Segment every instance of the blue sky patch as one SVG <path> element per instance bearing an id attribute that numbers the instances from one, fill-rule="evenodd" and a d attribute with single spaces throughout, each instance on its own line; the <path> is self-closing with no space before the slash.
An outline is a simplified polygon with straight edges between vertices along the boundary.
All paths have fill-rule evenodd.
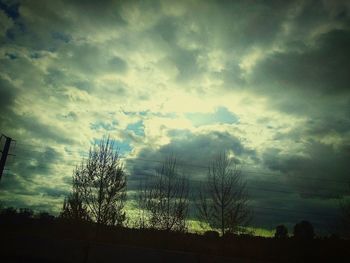
<path id="1" fill-rule="evenodd" d="M 127 130 L 133 131 L 136 135 L 140 136 L 144 136 L 145 135 L 144 132 L 144 127 L 143 122 L 141 119 L 140 121 L 130 124 L 127 126 Z"/>
<path id="2" fill-rule="evenodd" d="M 215 124 L 219 123 L 224 124 L 222 123 L 230 124 L 237 123 L 239 122 L 239 118 L 225 107 L 218 107 L 214 113 L 186 113 L 185 116 L 192 122 L 194 126 L 198 127 L 198 126 Z"/>
<path id="3" fill-rule="evenodd" d="M 90 124 L 90 128 L 94 130 L 101 130 L 110 131 L 115 130 L 118 123 L 117 121 L 112 121 L 111 123 L 107 122 L 104 122 L 101 121 L 93 123 Z"/>
<path id="4" fill-rule="evenodd" d="M 143 116 L 147 116 L 147 113 L 148 115 L 150 111 L 149 110 L 136 112 L 137 111 L 126 111 L 122 110 L 122 111 L 125 115 L 132 116 L 136 116 L 138 115 Z"/>
<path id="5" fill-rule="evenodd" d="M 131 142 L 131 140 L 129 139 L 127 139 L 123 141 L 118 140 L 114 140 L 114 150 L 118 151 L 120 155 L 126 155 L 131 152 L 132 148 L 130 144 Z M 91 145 L 95 145 L 99 144 L 102 139 L 96 139 L 95 137 Z M 112 137 L 111 139 L 113 139 Z"/>
<path id="6" fill-rule="evenodd" d="M 129 140 L 125 141 L 116 141 L 116 145 L 118 150 L 121 155 L 126 155 L 131 152 L 132 148 L 130 144 L 131 141 Z"/>

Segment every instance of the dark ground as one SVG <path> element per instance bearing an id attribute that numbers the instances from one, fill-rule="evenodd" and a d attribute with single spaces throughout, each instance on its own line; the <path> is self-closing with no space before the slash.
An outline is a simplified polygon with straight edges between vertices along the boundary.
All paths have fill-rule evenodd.
<path id="1" fill-rule="evenodd" d="M 298 240 L 293 238 L 279 239 L 248 236 L 233 236 L 222 238 L 204 236 L 196 234 L 171 233 L 154 230 L 143 230 L 109 227 L 99 227 L 89 224 L 75 224 L 54 220 L 45 221 L 32 219 L 26 222 L 0 222 L 1 235 L 0 240 L 0 262 L 179 262 L 183 263 L 188 262 L 349 262 L 350 256 L 350 241 L 333 238 L 328 238 L 308 240 Z"/>

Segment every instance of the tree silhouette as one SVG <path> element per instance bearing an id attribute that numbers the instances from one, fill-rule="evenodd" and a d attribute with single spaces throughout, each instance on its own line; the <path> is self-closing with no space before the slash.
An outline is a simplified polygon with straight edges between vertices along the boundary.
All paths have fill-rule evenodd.
<path id="1" fill-rule="evenodd" d="M 27 208 L 20 208 L 19 211 L 19 213 L 18 213 L 20 217 L 27 221 L 33 218 L 34 213 L 31 209 Z"/>
<path id="2" fill-rule="evenodd" d="M 64 200 L 62 211 L 60 214 L 60 218 L 75 222 L 88 221 L 90 221 L 90 218 L 87 209 L 86 205 L 83 204 L 83 201 L 78 192 L 73 190 L 73 192 L 67 196 Z"/>
<path id="3" fill-rule="evenodd" d="M 208 223 L 213 229 L 219 229 L 222 236 L 226 233 L 236 233 L 240 231 L 244 231 L 243 225 L 244 226 L 250 221 L 250 213 L 247 206 L 247 200 L 246 183 L 242 181 L 241 173 L 237 166 L 224 152 L 215 159 L 209 167 L 206 183 L 201 185 L 199 190 L 198 215 L 200 221 Z"/>
<path id="4" fill-rule="evenodd" d="M 36 215 L 36 216 L 39 221 L 39 222 L 47 224 L 47 223 L 51 223 L 54 222 L 55 218 L 55 217 L 47 212 L 43 211 Z"/>
<path id="5" fill-rule="evenodd" d="M 217 238 L 215 239 L 219 238 L 220 235 L 219 234 L 217 231 L 209 230 L 204 232 L 204 236 L 208 238 L 214 239 Z"/>
<path id="6" fill-rule="evenodd" d="M 76 188 L 77 195 L 73 194 L 66 202 L 74 203 L 74 206 L 80 206 L 87 211 L 88 217 L 99 224 L 108 225 L 122 225 L 126 219 L 125 212 L 123 211 L 126 198 L 126 176 L 122 165 L 120 162 L 119 152 L 115 148 L 115 142 L 108 137 L 103 139 L 97 143 L 90 149 L 87 160 L 83 160 L 81 164 L 75 168 L 73 179 L 73 184 Z M 82 202 L 80 205 L 80 198 Z"/>
<path id="7" fill-rule="evenodd" d="M 350 203 L 349 198 L 348 200 L 344 200 L 340 203 L 341 219 L 341 234 L 343 237 L 350 238 Z M 349 185 L 349 190 L 348 194 L 350 194 L 350 182 Z"/>
<path id="8" fill-rule="evenodd" d="M 311 223 L 305 220 L 298 223 L 294 226 L 294 237 L 298 239 L 309 240 L 314 238 L 314 229 Z"/>
<path id="9" fill-rule="evenodd" d="M 281 239 L 284 239 L 288 237 L 288 230 L 286 226 L 284 225 L 279 225 L 276 227 L 275 236 L 274 234 L 275 238 Z"/>
<path id="10" fill-rule="evenodd" d="M 160 169 L 156 171 L 156 176 L 145 185 L 139 192 L 139 204 L 143 216 L 140 222 L 143 227 L 147 226 L 158 229 L 170 231 L 170 230 L 183 232 L 187 230 L 187 223 L 186 219 L 188 214 L 188 182 L 184 177 L 178 175 L 177 166 L 177 161 L 175 157 L 168 157 L 163 163 Z"/>

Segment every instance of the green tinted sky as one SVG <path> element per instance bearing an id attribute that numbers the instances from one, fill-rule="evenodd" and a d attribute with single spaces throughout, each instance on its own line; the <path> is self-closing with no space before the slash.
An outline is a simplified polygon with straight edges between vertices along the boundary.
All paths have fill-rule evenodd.
<path id="1" fill-rule="evenodd" d="M 128 158 L 143 158 L 161 161 L 167 154 L 174 153 L 181 161 L 204 166 L 220 151 L 225 150 L 243 164 L 243 174 L 249 181 L 252 206 L 256 213 L 255 224 L 265 227 L 307 219 L 324 226 L 329 220 L 328 216 L 337 216 L 337 205 L 348 189 L 344 182 L 349 181 L 350 139 L 350 48 L 350 1 L 103 1 L 4 1 L 0 2 L 0 132 L 17 140 L 17 146 L 11 150 L 17 155 L 9 159 L 6 173 L 1 182 L 1 197 L 4 204 L 54 210 L 61 206 L 62 200 L 68 190 L 73 167 L 87 151 L 92 142 L 107 134 L 119 141 L 121 151 Z M 130 189 L 134 190 L 138 177 L 151 175 L 157 163 L 125 160 L 130 177 Z M 203 178 L 207 170 L 194 166 L 182 166 L 189 178 Z"/>

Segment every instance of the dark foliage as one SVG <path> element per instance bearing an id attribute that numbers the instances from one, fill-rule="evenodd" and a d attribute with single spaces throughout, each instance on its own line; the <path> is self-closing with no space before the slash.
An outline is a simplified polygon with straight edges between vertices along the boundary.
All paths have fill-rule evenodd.
<path id="1" fill-rule="evenodd" d="M 62 258 L 68 260 L 69 255 L 64 255 L 69 251 L 74 251 L 71 255 L 75 256 L 77 262 L 83 262 L 86 249 L 95 249 L 102 246 L 104 250 L 111 251 L 115 248 L 133 251 L 146 251 L 149 247 L 154 254 L 156 250 L 160 255 L 164 251 L 176 251 L 175 255 L 185 258 L 191 256 L 205 262 L 215 261 L 219 262 L 226 258 L 245 258 L 248 262 L 258 260 L 277 262 L 347 262 L 343 260 L 350 257 L 349 241 L 336 238 L 310 239 L 306 241 L 297 239 L 276 239 L 256 237 L 249 235 L 237 235 L 227 234 L 221 239 L 216 231 L 208 231 L 203 235 L 148 229 L 129 229 L 116 226 L 99 226 L 100 230 L 96 239 L 96 230 L 97 224 L 92 222 L 74 223 L 55 218 L 47 213 L 34 214 L 31 210 L 23 209 L 5 208 L 0 211 L 0 230 L 2 234 L 0 238 L 2 245 L 1 249 L 3 262 L 52 262 L 43 259 L 43 253 L 48 257 L 53 258 L 54 262 L 59 262 L 52 255 L 58 255 Z M 307 223 L 296 224 L 306 228 Z M 45 251 L 40 250 L 40 246 L 45 245 Z M 64 253 L 60 250 L 63 246 L 67 249 Z M 88 241 L 89 246 L 83 245 Z M 27 251 L 24 255 L 22 251 Z"/>
<path id="2" fill-rule="evenodd" d="M 314 238 L 314 229 L 311 223 L 307 221 L 301 221 L 294 226 L 294 237 L 297 239 L 306 240 L 310 240 Z"/>
<path id="3" fill-rule="evenodd" d="M 283 239 L 288 237 L 288 230 L 286 226 L 284 225 L 278 225 L 276 228 L 275 234 L 274 237 L 279 239 Z"/>
<path id="4" fill-rule="evenodd" d="M 77 191 L 73 190 L 73 192 L 67 196 L 64 200 L 63 206 L 62 210 L 60 214 L 60 218 L 61 218 L 68 221 L 78 222 L 89 221 L 91 220 L 85 205 L 84 206 L 83 201 L 82 199 Z M 74 190 L 74 186 L 73 184 L 73 188 Z"/>
<path id="5" fill-rule="evenodd" d="M 195 258 L 201 262 L 230 262 L 231 260 L 242 259 L 247 262 L 263 261 L 270 262 L 346 262 L 350 255 L 349 248 L 350 244 L 348 240 L 326 238 L 304 241 L 297 239 L 280 239 L 256 237 L 248 235 L 231 235 L 230 238 L 225 237 L 221 238 L 217 234 L 209 233 L 202 235 L 187 233 L 171 232 L 162 230 L 146 229 L 130 229 L 114 226 L 101 226 L 96 240 L 95 236 L 97 223 L 83 223 L 67 224 L 66 221 L 60 220 L 41 222 L 38 217 L 34 216 L 31 222 L 24 223 L 19 226 L 13 221 L 0 225 L 1 236 L 0 241 L 3 244 L 1 248 L 3 262 L 52 262 L 48 260 L 43 260 L 43 255 L 59 263 L 55 257 L 59 255 L 62 261 L 72 261 L 71 255 L 75 257 L 75 262 L 84 262 L 84 254 L 87 249 L 91 249 L 95 253 L 99 250 L 104 251 L 104 260 L 112 261 L 116 258 L 109 258 L 108 254 L 116 250 L 121 251 L 130 251 L 141 254 L 145 263 L 149 258 L 146 253 L 156 254 L 164 261 L 176 260 L 171 256 L 176 256 L 182 262 L 194 262 L 185 259 Z M 130 256 L 128 252 L 120 256 L 117 260 L 124 260 Z M 13 209 L 8 209 L 9 215 L 13 217 Z M 1 211 L 0 223 L 5 213 Z M 45 245 L 45 252 L 40 248 Z M 19 216 L 19 212 L 14 213 Z"/>
<path id="6" fill-rule="evenodd" d="M 40 222 L 51 223 L 55 221 L 55 217 L 47 212 L 41 212 L 36 216 Z"/>
<path id="7" fill-rule="evenodd" d="M 215 239 L 215 238 L 219 238 L 219 236 L 220 236 L 218 232 L 216 231 L 209 230 L 209 231 L 204 232 L 204 236 L 208 238 Z"/>
<path id="8" fill-rule="evenodd" d="M 350 202 L 349 200 L 345 201 L 345 200 L 340 203 L 341 218 L 340 219 L 340 226 L 341 236 L 342 236 L 349 239 L 350 237 Z M 350 194 L 350 182 L 349 185 L 349 189 L 348 194 Z"/>

